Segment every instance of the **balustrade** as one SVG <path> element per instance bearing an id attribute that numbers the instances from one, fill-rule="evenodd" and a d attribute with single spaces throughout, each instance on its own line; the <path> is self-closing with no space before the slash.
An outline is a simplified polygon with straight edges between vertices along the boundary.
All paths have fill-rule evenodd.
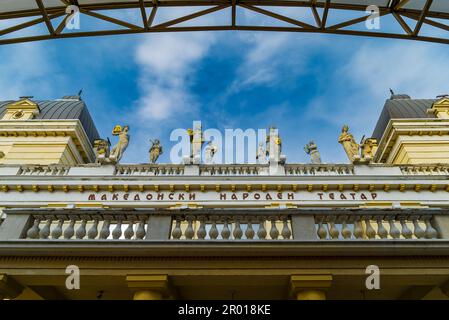
<path id="1" fill-rule="evenodd" d="M 184 165 L 178 165 L 162 164 L 160 165 L 117 165 L 115 175 L 118 176 L 141 176 L 139 175 L 148 176 L 176 176 L 184 174 Z"/>
<path id="2" fill-rule="evenodd" d="M 200 175 L 209 176 L 252 176 L 259 175 L 259 171 L 266 166 L 261 165 L 202 165 L 200 168 Z"/>
<path id="3" fill-rule="evenodd" d="M 329 175 L 335 175 L 339 176 L 344 175 L 354 175 L 354 169 L 352 165 L 324 165 L 326 164 L 318 165 L 306 165 L 286 164 L 285 167 L 286 175 L 301 176 L 306 176 Z"/>
<path id="4" fill-rule="evenodd" d="M 318 239 L 327 240 L 333 240 L 356 239 L 362 240 L 381 239 L 436 239 L 438 236 L 437 230 L 432 226 L 432 215 L 426 215 L 422 216 L 416 215 L 409 216 L 403 215 L 388 215 L 316 215 L 315 217 L 317 236 Z"/>
<path id="5" fill-rule="evenodd" d="M 430 240 L 449 237 L 448 224 L 448 215 L 421 214 L 417 211 L 400 213 L 395 212 L 357 213 L 322 213 L 279 211 L 271 210 L 266 213 L 246 211 L 240 212 L 218 212 L 208 211 L 182 214 L 175 212 L 128 212 L 120 213 L 106 210 L 92 213 L 73 210 L 66 212 L 59 210 L 54 214 L 41 213 L 17 214 L 8 212 L 6 218 L 0 226 L 0 239 L 83 240 L 153 240 L 162 241 L 185 240 L 236 240 L 241 241 L 264 240 L 308 240 L 312 241 L 371 240 L 403 240 L 411 241 Z"/>
<path id="6" fill-rule="evenodd" d="M 27 176 L 64 176 L 68 174 L 70 167 L 66 166 L 53 165 L 50 165 L 46 166 L 21 166 L 18 172 L 18 175 Z"/>
<path id="7" fill-rule="evenodd" d="M 449 175 L 449 166 L 441 165 L 413 165 L 411 166 L 400 166 L 400 171 L 401 169 L 402 174 L 407 175 Z"/>
<path id="8" fill-rule="evenodd" d="M 346 176 L 355 174 L 353 165 L 341 164 L 285 164 L 285 175 L 290 176 Z M 180 176 L 184 175 L 185 165 L 167 164 L 119 165 L 116 165 L 115 176 Z M 267 173 L 268 166 L 261 164 L 202 164 L 199 171 L 201 176 L 255 176 Z M 17 175 L 24 176 L 65 176 L 69 174 L 70 166 L 56 165 L 24 165 L 19 168 Z M 449 175 L 449 166 L 439 165 L 403 165 L 398 167 L 403 175 L 443 176 Z"/>
<path id="9" fill-rule="evenodd" d="M 27 230 L 26 235 L 27 239 L 62 239 L 66 240 L 75 239 L 80 240 L 84 239 L 99 240 L 116 240 L 120 239 L 131 240 L 131 239 L 140 240 L 146 238 L 146 231 L 148 215 L 131 215 L 96 214 L 92 215 L 35 215 L 32 227 Z"/>
<path id="10" fill-rule="evenodd" d="M 291 218 L 287 215 L 275 216 L 257 215 L 253 216 L 243 215 L 181 215 L 174 217 L 171 239 L 176 240 L 267 240 L 292 239 Z"/>

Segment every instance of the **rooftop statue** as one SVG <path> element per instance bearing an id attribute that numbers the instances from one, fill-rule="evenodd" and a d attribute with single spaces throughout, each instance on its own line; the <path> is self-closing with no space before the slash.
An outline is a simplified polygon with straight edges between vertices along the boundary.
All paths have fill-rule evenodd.
<path id="1" fill-rule="evenodd" d="M 264 147 L 263 144 L 263 142 L 259 142 L 259 143 L 256 154 L 256 160 L 258 164 L 266 164 L 267 162 L 266 155 L 267 157 L 267 152 Z"/>
<path id="2" fill-rule="evenodd" d="M 282 141 L 278 133 L 278 129 L 274 127 L 270 127 L 269 129 L 269 133 L 266 138 L 266 154 L 268 157 L 270 162 L 285 163 L 286 157 L 284 157 L 286 156 L 281 154 L 282 150 Z"/>
<path id="3" fill-rule="evenodd" d="M 129 143 L 130 136 L 128 135 L 129 127 L 127 125 L 122 128 L 120 125 L 116 125 L 112 131 L 112 135 L 118 135 L 119 139 L 117 143 L 112 149 L 111 154 L 109 158 L 112 162 L 118 163 L 121 159 Z"/>
<path id="4" fill-rule="evenodd" d="M 319 151 L 317 150 L 317 146 L 315 142 L 314 141 L 310 141 L 309 143 L 305 145 L 304 150 L 305 152 L 311 156 L 311 163 L 314 164 L 322 164 L 321 159 Z"/>
<path id="5" fill-rule="evenodd" d="M 338 139 L 338 141 L 343 147 L 351 163 L 352 162 L 360 160 L 359 149 L 360 146 L 356 142 L 352 134 L 349 133 L 349 127 L 348 125 L 344 125 L 342 129 L 342 133 L 340 135 Z"/>
<path id="6" fill-rule="evenodd" d="M 377 140 L 374 138 L 368 138 L 366 139 L 363 137 L 360 144 L 361 146 L 361 150 L 362 158 L 369 162 L 371 160 L 372 160 L 377 150 Z"/>
<path id="7" fill-rule="evenodd" d="M 99 163 L 109 162 L 110 150 L 110 146 L 111 144 L 109 139 L 98 139 L 94 141 L 94 145 L 96 158 L 96 162 Z"/>
<path id="8" fill-rule="evenodd" d="M 218 147 L 211 142 L 213 141 L 209 141 L 205 149 L 205 162 L 208 164 L 212 164 L 214 163 L 214 159 L 213 159 L 216 153 L 217 151 L 218 153 Z"/>
<path id="9" fill-rule="evenodd" d="M 153 144 L 152 145 L 149 150 L 150 156 L 150 163 L 154 164 L 162 153 L 163 153 L 163 149 L 161 144 L 160 143 L 159 139 L 155 139 L 154 141 L 152 140 L 149 141 Z"/>
<path id="10" fill-rule="evenodd" d="M 186 163 L 196 164 L 200 164 L 202 145 L 205 141 L 202 132 L 201 122 L 194 122 L 194 126 L 193 129 L 190 128 L 186 130 L 188 134 L 190 139 L 190 155 L 187 157 L 186 155 Z"/>
<path id="11" fill-rule="evenodd" d="M 266 155 L 270 157 L 271 156 L 280 155 L 281 153 L 282 145 L 282 141 L 280 137 L 277 132 L 277 130 L 274 126 L 269 128 L 269 133 L 266 138 Z M 271 145 L 271 140 L 273 140 L 273 145 Z"/>

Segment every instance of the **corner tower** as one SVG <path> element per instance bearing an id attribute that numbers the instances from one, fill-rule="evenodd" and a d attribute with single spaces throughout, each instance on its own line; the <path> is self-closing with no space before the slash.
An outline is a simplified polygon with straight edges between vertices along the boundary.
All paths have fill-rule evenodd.
<path id="1" fill-rule="evenodd" d="M 85 104 L 79 96 L 66 96 L 61 99 L 40 101 L 32 100 L 32 97 L 23 97 L 16 101 L 0 101 L 0 164 L 31 164 L 40 165 L 57 164 L 74 165 L 87 163 L 96 161 L 92 145 L 94 140 L 100 138 L 95 125 Z"/>
<path id="2" fill-rule="evenodd" d="M 407 95 L 393 95 L 386 101 L 373 133 L 373 137 L 379 141 L 379 146 L 375 156 L 375 162 L 389 164 L 449 164 L 449 99 L 445 96 L 441 96 L 436 99 L 412 99 Z"/>

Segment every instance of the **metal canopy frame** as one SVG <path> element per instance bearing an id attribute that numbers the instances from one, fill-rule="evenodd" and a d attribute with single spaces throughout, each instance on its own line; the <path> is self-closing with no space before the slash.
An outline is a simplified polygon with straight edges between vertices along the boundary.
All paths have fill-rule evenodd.
<path id="1" fill-rule="evenodd" d="M 337 0 L 308 0 L 304 1 L 290 0 L 156 0 L 148 1 L 142 0 L 102 3 L 78 3 L 78 0 L 60 0 L 62 6 L 52 7 L 46 7 L 45 0 L 29 0 L 36 2 L 35 9 L 2 12 L 0 3 L 0 21 L 14 22 L 18 18 L 31 18 L 26 22 L 21 21 L 0 31 L 0 45 L 42 40 L 66 38 L 140 33 L 233 30 L 266 31 L 319 33 L 415 40 L 449 44 L 449 12 L 439 12 L 430 10 L 434 0 L 423 0 L 423 7 L 419 9 L 413 9 L 407 6 L 410 0 L 389 0 L 387 5 L 379 7 L 379 16 L 391 15 L 398 26 L 398 32 L 382 32 L 365 29 L 360 30 L 346 29 L 369 19 L 366 3 L 354 1 L 354 4 L 343 4 Z M 76 30 L 66 31 L 66 20 L 70 17 L 66 12 L 66 7 L 71 4 L 79 7 L 81 15 L 86 15 L 96 19 L 109 22 L 117 26 L 117 29 L 107 30 L 100 29 L 91 31 Z M 281 26 L 245 25 L 238 25 L 237 7 L 252 11 L 280 22 Z M 180 26 L 181 23 L 194 20 L 200 17 L 231 8 L 229 24 L 221 25 L 189 26 Z M 153 24 L 159 8 L 200 7 L 209 7 L 159 24 Z M 311 24 L 268 10 L 275 7 L 292 8 L 308 8 L 312 19 L 315 23 Z M 105 15 L 104 10 L 123 10 L 126 9 L 136 9 L 141 16 L 142 21 L 140 25 Z M 337 24 L 329 25 L 328 20 L 329 15 L 338 10 L 355 11 L 360 13 L 360 17 L 343 21 Z M 32 27 L 39 24 L 44 24 L 48 33 L 44 34 L 15 37 L 14 32 Z M 431 26 L 439 30 L 436 36 L 427 36 L 422 34 L 422 26 Z M 405 17 L 416 22 L 414 26 L 406 22 Z M 60 17 L 65 17 L 55 26 L 54 20 Z"/>

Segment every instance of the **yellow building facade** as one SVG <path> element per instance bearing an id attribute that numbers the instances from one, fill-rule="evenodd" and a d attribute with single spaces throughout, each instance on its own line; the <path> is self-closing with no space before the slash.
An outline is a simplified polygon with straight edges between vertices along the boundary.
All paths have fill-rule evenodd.
<path id="1" fill-rule="evenodd" d="M 350 158 L 350 164 L 291 164 L 282 157 L 270 157 L 265 164 L 207 164 L 194 160 L 181 164 L 123 164 L 98 160 L 94 145 L 99 137 L 85 104 L 78 96 L 49 101 L 38 101 L 28 98 L 0 103 L 0 189 L 0 297 L 7 299 L 287 299 L 449 299 L 449 130 L 447 98 L 417 100 L 401 94 L 387 100 L 371 138 L 359 145 L 345 127 L 339 140 Z"/>

